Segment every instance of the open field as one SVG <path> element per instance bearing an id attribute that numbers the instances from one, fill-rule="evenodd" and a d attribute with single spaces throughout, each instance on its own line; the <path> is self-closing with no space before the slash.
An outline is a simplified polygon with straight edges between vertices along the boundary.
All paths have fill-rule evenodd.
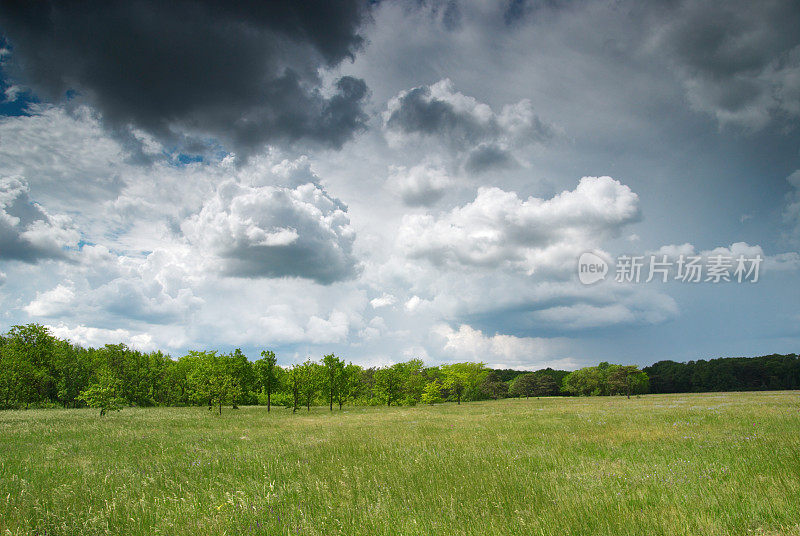
<path id="1" fill-rule="evenodd" d="M 408 408 L 347 408 L 341 412 L 317 408 L 294 415 L 281 407 L 268 414 L 262 406 L 225 411 L 221 417 L 202 408 L 125 409 L 100 420 L 95 410 L 41 410 L 0 412 L 0 534 L 194 534 L 288 534 L 551 535 L 572 534 L 667 535 L 800 534 L 800 392 L 760 392 L 649 396 L 627 400 L 621 397 L 517 399 Z"/>

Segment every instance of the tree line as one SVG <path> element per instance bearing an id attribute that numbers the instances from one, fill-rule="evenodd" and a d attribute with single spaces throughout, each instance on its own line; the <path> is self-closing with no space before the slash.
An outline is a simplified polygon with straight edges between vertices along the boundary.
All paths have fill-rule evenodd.
<path id="1" fill-rule="evenodd" d="M 739 357 L 692 361 L 681 363 L 667 360 L 658 362 L 643 369 L 649 376 L 651 392 L 660 393 L 738 391 L 767 390 L 800 390 L 800 357 L 795 354 L 782 355 L 773 354 L 754 358 Z"/>
<path id="2" fill-rule="evenodd" d="M 488 368 L 480 361 L 426 366 L 420 358 L 382 367 L 361 367 L 332 354 L 283 367 L 278 365 L 275 353 L 267 349 L 253 362 L 241 352 L 192 351 L 176 360 L 159 351 L 144 352 L 119 344 L 89 349 L 55 337 L 40 324 L 16 325 L 0 337 L 0 405 L 1 409 L 36 407 L 96 407 L 103 413 L 125 406 L 205 406 L 220 413 L 224 406 L 252 405 L 283 406 L 296 411 L 318 405 L 341 409 L 345 405 L 416 405 L 504 398 L 568 395 L 631 395 L 653 392 L 800 388 L 800 361 L 796 355 L 714 360 L 683 363 L 663 361 L 641 370 L 634 366 L 603 363 L 573 371 L 543 369 L 535 372 Z"/>

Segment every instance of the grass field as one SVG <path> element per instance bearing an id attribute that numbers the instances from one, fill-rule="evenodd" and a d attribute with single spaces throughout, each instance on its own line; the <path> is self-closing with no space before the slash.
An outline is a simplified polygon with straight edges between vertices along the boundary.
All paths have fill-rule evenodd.
<path id="1" fill-rule="evenodd" d="M 638 535 L 800 535 L 800 392 L 762 392 L 678 395 L 650 395 L 639 398 L 556 398 L 500 401 L 407 408 L 347 408 L 341 413 L 313 407 L 310 414 L 253 407 L 225 411 L 221 417 L 202 408 L 125 409 L 100 420 L 95 410 L 41 410 L 0 412 L 0 534 L 122 534 L 203 535 L 207 534 L 370 535 L 558 535 L 571 534 Z"/>

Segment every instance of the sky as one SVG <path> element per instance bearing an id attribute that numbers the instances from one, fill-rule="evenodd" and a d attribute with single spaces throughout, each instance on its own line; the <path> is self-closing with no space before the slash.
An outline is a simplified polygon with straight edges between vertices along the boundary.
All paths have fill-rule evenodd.
<path id="1" fill-rule="evenodd" d="M 233 1 L 41 2 L 0 6 L 0 328 L 39 322 L 58 336 L 89 347 L 117 343 L 179 357 L 191 350 L 240 348 L 252 359 L 272 348 L 283 366 L 331 352 L 366 367 L 419 358 L 430 364 L 479 360 L 494 368 L 576 368 L 604 361 L 632 364 L 800 352 L 800 4 L 788 1 L 559 2 L 501 1 L 273 2 L 258 6 Z M 604 278 L 586 285 L 579 276 L 582 253 L 608 266 Z M 698 282 L 681 280 L 678 263 L 693 257 L 705 271 Z M 642 278 L 625 280 L 622 258 L 643 258 Z M 711 264 L 725 265 L 730 281 L 711 279 Z M 646 282 L 654 259 L 669 271 Z M 734 269 L 741 259 L 749 268 L 740 282 Z"/>

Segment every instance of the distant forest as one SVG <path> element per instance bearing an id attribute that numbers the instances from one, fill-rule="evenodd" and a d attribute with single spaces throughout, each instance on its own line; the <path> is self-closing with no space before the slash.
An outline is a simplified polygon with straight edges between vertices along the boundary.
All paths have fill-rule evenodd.
<path id="1" fill-rule="evenodd" d="M 736 391 L 771 390 L 793 390 L 800 389 L 800 358 L 795 354 L 782 355 L 774 354 L 760 357 L 737 357 L 692 361 L 681 363 L 670 361 L 660 361 L 642 370 L 648 374 L 650 383 L 650 392 L 655 393 Z"/>
<path id="2" fill-rule="evenodd" d="M 202 405 L 221 412 L 224 406 L 252 405 L 285 406 L 295 411 L 317 405 L 341 408 L 345 405 L 410 405 L 520 397 L 587 395 L 630 395 L 658 393 L 800 389 L 800 359 L 796 354 L 741 358 L 724 358 L 685 362 L 661 361 L 642 369 L 635 366 L 604 363 L 574 371 L 547 369 L 528 371 L 487 368 L 483 363 L 469 362 L 427 366 L 419 358 L 385 367 L 362 368 L 331 354 L 286 367 L 278 366 L 275 353 L 265 349 L 257 360 L 251 360 L 239 350 L 224 355 L 214 351 L 193 351 L 177 360 L 159 351 L 143 352 L 120 344 L 88 349 L 55 337 L 41 324 L 15 326 L 0 337 L 0 409 L 40 407 L 96 407 L 103 413 L 126 406 L 171 406 Z"/>

